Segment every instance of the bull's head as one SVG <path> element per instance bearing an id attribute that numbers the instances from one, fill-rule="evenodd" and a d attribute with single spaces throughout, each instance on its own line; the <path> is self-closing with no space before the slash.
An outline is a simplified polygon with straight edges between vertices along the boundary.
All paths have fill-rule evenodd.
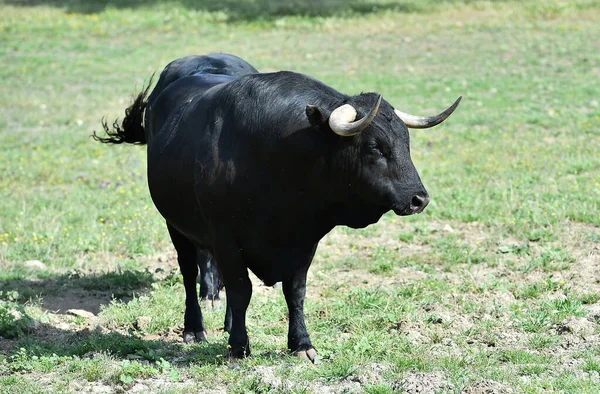
<path id="1" fill-rule="evenodd" d="M 462 97 L 458 98 L 451 106 L 438 115 L 425 117 L 411 115 L 395 109 L 379 96 L 369 93 L 351 97 L 349 102 L 334 109 L 327 118 L 327 112 L 318 107 L 308 105 L 306 112 L 311 124 L 326 126 L 334 133 L 342 137 L 338 141 L 334 162 L 341 166 L 344 182 L 348 184 L 347 192 L 357 197 L 353 200 L 357 208 L 365 212 L 363 223 L 357 223 L 358 227 L 378 220 L 383 213 L 392 210 L 399 215 L 410 215 L 422 212 L 429 203 L 429 197 L 411 160 L 408 128 L 428 128 L 439 124 L 451 115 L 458 105 Z M 356 121 L 359 113 L 365 114 Z"/>

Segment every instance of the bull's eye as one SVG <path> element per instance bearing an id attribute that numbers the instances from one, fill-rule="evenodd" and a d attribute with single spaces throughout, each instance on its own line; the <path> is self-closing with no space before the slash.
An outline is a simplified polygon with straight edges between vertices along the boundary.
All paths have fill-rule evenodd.
<path id="1" fill-rule="evenodd" d="M 370 149 L 370 153 L 375 156 L 379 157 L 383 157 L 384 155 L 382 151 L 377 145 L 374 145 L 369 148 Z"/>

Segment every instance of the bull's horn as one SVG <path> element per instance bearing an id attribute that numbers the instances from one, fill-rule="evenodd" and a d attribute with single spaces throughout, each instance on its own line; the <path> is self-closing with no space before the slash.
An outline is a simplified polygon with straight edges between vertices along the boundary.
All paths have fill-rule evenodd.
<path id="1" fill-rule="evenodd" d="M 378 111 L 382 98 L 381 94 L 375 105 L 365 117 L 357 121 L 354 121 L 357 115 L 356 109 L 352 106 L 348 104 L 343 105 L 335 109 L 331 114 L 329 118 L 329 126 L 335 133 L 341 136 L 352 136 L 358 134 L 368 127 L 376 115 Z"/>
<path id="2" fill-rule="evenodd" d="M 451 106 L 439 114 L 438 115 L 425 117 L 417 116 L 405 113 L 398 110 L 395 110 L 396 115 L 403 121 L 408 128 L 414 128 L 418 129 L 429 128 L 435 126 L 439 124 L 449 117 L 457 107 L 463 97 L 461 95 Z"/>

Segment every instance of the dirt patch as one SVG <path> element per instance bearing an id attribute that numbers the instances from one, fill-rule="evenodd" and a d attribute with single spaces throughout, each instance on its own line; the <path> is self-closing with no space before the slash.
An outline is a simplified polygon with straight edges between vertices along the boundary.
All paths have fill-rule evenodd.
<path id="1" fill-rule="evenodd" d="M 16 342 L 12 340 L 6 339 L 2 337 L 0 337 L 0 354 L 8 354 L 13 350 L 16 345 Z"/>
<path id="2" fill-rule="evenodd" d="M 559 335 L 566 334 L 573 334 L 577 336 L 583 337 L 591 335 L 594 333 L 597 325 L 585 318 L 581 318 L 571 317 L 573 318 L 566 319 L 561 322 L 554 327 L 554 332 Z"/>
<path id="3" fill-rule="evenodd" d="M 391 366 L 383 364 L 371 364 L 362 367 L 354 373 L 339 381 L 335 382 L 319 380 L 299 387 L 299 385 L 277 374 L 278 367 L 264 366 L 256 366 L 252 368 L 251 376 L 257 377 L 261 384 L 264 385 L 277 392 L 290 392 L 294 389 L 303 389 L 309 393 L 326 393 L 330 394 L 345 393 L 364 393 L 365 386 L 379 384 L 385 382 L 382 374 L 391 370 Z"/>
<path id="4" fill-rule="evenodd" d="M 409 373 L 400 381 L 395 383 L 392 388 L 401 392 L 409 394 L 435 394 L 441 392 L 448 392 L 454 390 L 454 386 L 450 383 L 447 380 L 441 372 L 424 372 L 422 373 Z"/>
<path id="5" fill-rule="evenodd" d="M 91 382 L 76 380 L 69 383 L 69 392 L 87 393 L 92 394 L 100 393 L 105 394 L 128 392 L 129 393 L 152 393 L 175 392 L 200 392 L 210 394 L 226 394 L 225 388 L 200 388 L 194 381 L 178 382 L 172 382 L 167 379 L 159 378 L 152 378 L 148 379 L 137 379 L 131 384 L 127 386 L 109 386 L 99 382 Z"/>
<path id="6" fill-rule="evenodd" d="M 514 393 L 513 389 L 501 383 L 489 380 L 483 380 L 470 384 L 472 385 L 467 386 L 463 392 L 465 394 L 505 394 Z"/>
<path id="7" fill-rule="evenodd" d="M 560 234 L 560 242 L 564 247 L 575 259 L 575 263 L 564 273 L 566 278 L 572 279 L 572 287 L 579 292 L 596 293 L 600 292 L 600 243 L 593 241 L 600 239 L 600 228 L 587 224 L 572 222 L 568 222 L 568 225 L 564 227 Z"/>
<path id="8" fill-rule="evenodd" d="M 291 390 L 294 386 L 292 382 L 284 377 L 277 376 L 275 372 L 276 368 L 267 366 L 257 366 L 252 369 L 253 375 L 255 375 L 263 385 L 267 386 L 272 389 L 278 390 L 283 392 Z"/>

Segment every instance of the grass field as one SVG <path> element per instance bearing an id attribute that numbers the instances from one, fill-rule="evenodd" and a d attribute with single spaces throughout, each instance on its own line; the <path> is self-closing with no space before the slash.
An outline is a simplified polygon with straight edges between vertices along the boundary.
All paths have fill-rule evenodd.
<path id="1" fill-rule="evenodd" d="M 270 2 L 265 1 L 219 2 L 88 2 L 51 0 L 42 5 L 7 0 L 0 9 L 0 392 L 198 392 L 217 393 L 460 392 L 475 393 L 600 392 L 600 3 L 591 0 L 567 1 L 342 1 Z M 247 321 L 254 356 L 233 364 L 226 359 L 227 335 L 221 331 L 224 310 L 204 310 L 210 336 L 208 344 L 184 346 L 181 340 L 184 290 L 167 231 L 146 190 L 144 147 L 104 146 L 88 138 L 103 117 L 117 118 L 150 75 L 177 57 L 218 51 L 234 53 L 263 71 L 289 69 L 309 74 L 348 94 L 376 90 L 402 111 L 428 115 L 444 108 L 459 95 L 465 96 L 456 114 L 436 129 L 411 131 L 413 159 L 433 200 L 422 215 L 406 218 L 386 215 L 379 223 L 359 231 L 338 227 L 322 241 L 308 276 L 307 323 L 320 359 L 310 366 L 286 353 L 287 311 L 281 291 L 256 283 Z"/>

